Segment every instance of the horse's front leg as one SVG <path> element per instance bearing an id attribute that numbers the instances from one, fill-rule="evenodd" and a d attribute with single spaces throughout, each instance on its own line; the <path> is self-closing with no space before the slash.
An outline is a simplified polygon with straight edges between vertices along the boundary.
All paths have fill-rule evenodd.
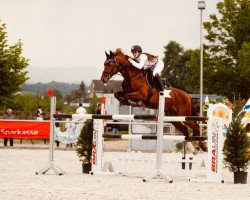
<path id="1" fill-rule="evenodd" d="M 132 92 L 128 93 L 125 93 L 123 97 L 126 99 L 128 99 L 128 103 L 133 106 L 139 107 L 143 107 L 145 106 L 143 102 L 141 101 L 145 101 L 147 96 L 147 95 L 141 92 Z"/>
<path id="2" fill-rule="evenodd" d="M 124 105 L 130 105 L 128 101 L 128 99 L 124 98 L 124 96 L 125 92 L 123 91 L 118 91 L 120 92 L 115 92 L 114 95 L 116 99 Z"/>

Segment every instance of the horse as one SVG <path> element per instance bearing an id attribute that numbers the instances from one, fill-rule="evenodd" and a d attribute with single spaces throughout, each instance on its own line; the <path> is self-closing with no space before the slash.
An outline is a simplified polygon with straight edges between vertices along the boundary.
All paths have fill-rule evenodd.
<path id="1" fill-rule="evenodd" d="M 101 80 L 103 84 L 107 84 L 115 74 L 116 76 L 119 72 L 124 79 L 122 83 L 122 87 L 123 91 L 115 92 L 114 97 L 124 104 L 129 105 L 149 108 L 152 109 L 158 109 L 159 99 L 159 90 L 149 85 L 147 80 L 147 76 L 145 70 L 134 67 L 128 60 L 129 56 L 124 54 L 121 49 L 117 48 L 115 52 L 110 51 L 110 53 L 105 52 L 106 58 L 104 65 L 104 69 L 102 73 Z M 170 87 L 171 92 L 170 93 L 171 98 L 165 98 L 165 102 L 164 113 L 167 116 L 192 116 L 196 115 L 197 111 L 194 103 L 189 95 L 183 91 L 173 87 Z M 189 136 L 188 127 L 192 129 L 194 136 L 200 136 L 200 129 L 198 123 L 194 121 L 187 121 L 183 122 L 171 122 L 184 136 Z M 205 142 L 199 140 L 199 146 L 203 151 L 207 151 L 207 148 Z"/>

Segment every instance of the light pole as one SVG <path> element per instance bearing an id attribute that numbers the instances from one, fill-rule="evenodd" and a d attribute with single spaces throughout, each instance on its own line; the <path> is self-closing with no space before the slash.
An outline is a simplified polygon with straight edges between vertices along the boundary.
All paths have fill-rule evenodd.
<path id="1" fill-rule="evenodd" d="M 203 13 L 203 9 L 205 9 L 206 5 L 205 6 L 205 1 L 203 1 L 199 0 L 198 3 L 198 8 L 200 11 L 200 116 L 202 116 L 202 106 L 203 98 L 202 100 L 203 92 Z"/>

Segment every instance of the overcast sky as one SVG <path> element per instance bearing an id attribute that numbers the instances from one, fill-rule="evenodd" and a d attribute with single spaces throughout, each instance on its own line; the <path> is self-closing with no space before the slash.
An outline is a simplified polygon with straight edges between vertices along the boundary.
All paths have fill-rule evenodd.
<path id="1" fill-rule="evenodd" d="M 30 78 L 29 82 L 47 82 L 53 80 L 67 82 L 79 82 L 82 80 L 87 83 L 94 79 L 99 79 L 103 68 L 103 63 L 105 59 L 104 50 L 114 50 L 119 47 L 123 49 L 125 53 L 130 54 L 130 48 L 135 44 L 141 45 L 144 51 L 163 57 L 163 48 L 170 40 L 174 40 L 181 44 L 185 49 L 192 48 L 198 48 L 200 43 L 200 12 L 197 7 L 197 0 L 86 0 L 0 0 L 0 19 L 7 24 L 7 29 L 9 40 L 9 44 L 14 44 L 18 39 L 22 39 L 24 51 L 23 55 L 30 60 L 29 73 Z M 204 20 L 209 20 L 209 15 L 216 12 L 216 4 L 219 0 L 210 0 L 206 2 L 206 9 L 204 12 Z"/>

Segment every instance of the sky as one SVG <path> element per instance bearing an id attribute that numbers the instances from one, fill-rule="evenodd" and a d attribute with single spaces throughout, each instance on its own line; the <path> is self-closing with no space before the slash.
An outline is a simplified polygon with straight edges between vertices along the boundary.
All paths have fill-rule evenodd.
<path id="1" fill-rule="evenodd" d="M 9 46 L 21 39 L 23 46 L 23 56 L 29 59 L 29 83 L 56 81 L 78 83 L 83 80 L 88 85 L 92 79 L 100 79 L 105 59 L 105 51 L 114 50 L 121 47 L 125 53 L 130 55 L 130 48 L 136 44 L 142 46 L 144 52 L 148 52 L 163 57 L 164 47 L 172 39 L 180 44 L 186 49 L 192 49 L 199 48 L 200 42 L 200 12 L 197 7 L 198 0 L 90 0 L 0 0 L 0 17 L 1 23 L 6 23 L 9 42 Z M 210 14 L 216 13 L 216 5 L 219 0 L 206 0 L 206 8 L 203 14 L 204 21 L 208 21 Z"/>

